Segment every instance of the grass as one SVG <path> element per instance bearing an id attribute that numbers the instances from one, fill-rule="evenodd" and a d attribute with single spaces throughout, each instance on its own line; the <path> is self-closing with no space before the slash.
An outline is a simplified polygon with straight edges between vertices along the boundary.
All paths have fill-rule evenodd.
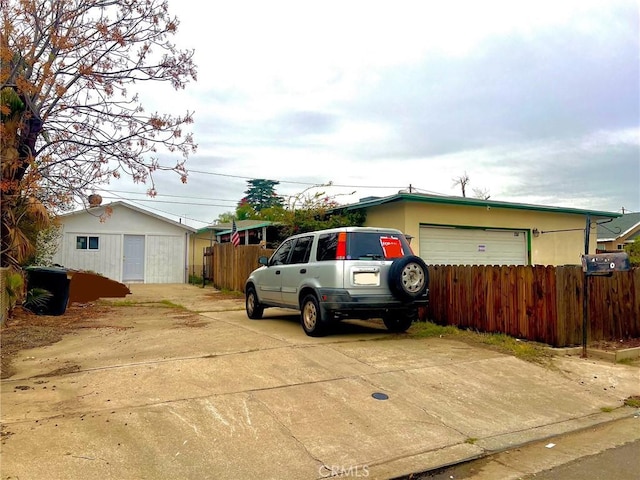
<path id="1" fill-rule="evenodd" d="M 151 307 L 156 306 L 164 306 L 172 308 L 187 309 L 183 305 L 175 303 L 169 300 L 162 300 L 159 302 L 151 301 L 139 302 L 131 300 L 118 300 L 116 301 L 103 302 L 104 305 L 107 305 L 117 307 L 147 306 Z"/>
<path id="2" fill-rule="evenodd" d="M 164 305 L 172 308 L 185 309 L 186 309 L 183 305 L 179 304 L 177 304 L 169 300 L 162 300 L 160 303 Z"/>
<path id="3" fill-rule="evenodd" d="M 128 307 L 135 306 L 139 305 L 139 303 L 131 300 L 116 300 L 118 301 L 103 302 L 99 302 L 105 305 L 120 307 Z"/>
<path id="4" fill-rule="evenodd" d="M 442 326 L 429 322 L 419 322 L 414 324 L 409 333 L 410 338 L 449 338 L 475 345 L 483 345 L 500 352 L 512 355 L 520 359 L 534 363 L 547 364 L 551 356 L 547 350 L 545 345 L 534 342 L 520 340 L 501 333 L 483 333 L 470 330 L 461 330 L 454 326 Z"/>
<path id="5" fill-rule="evenodd" d="M 604 413 L 609 413 L 614 411 L 614 408 L 612 407 L 602 407 L 601 406 L 600 411 Z"/>
<path id="6" fill-rule="evenodd" d="M 624 404 L 631 407 L 636 408 L 640 408 L 640 396 L 631 396 L 626 399 L 625 398 Z"/>
<path id="7" fill-rule="evenodd" d="M 472 437 L 465 439 L 465 443 L 473 445 L 478 441 L 478 438 Z"/>
<path id="8" fill-rule="evenodd" d="M 636 358 L 625 358 L 623 359 L 617 360 L 616 364 L 631 365 L 632 365 L 639 360 Z"/>
<path id="9" fill-rule="evenodd" d="M 220 293 L 226 295 L 237 297 L 239 298 L 244 297 L 244 293 L 239 291 L 238 291 L 224 288 L 220 290 Z"/>

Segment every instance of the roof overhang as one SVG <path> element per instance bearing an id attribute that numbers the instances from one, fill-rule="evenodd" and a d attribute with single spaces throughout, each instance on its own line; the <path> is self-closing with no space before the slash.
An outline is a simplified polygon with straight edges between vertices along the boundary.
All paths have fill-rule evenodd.
<path id="1" fill-rule="evenodd" d="M 339 207 L 335 210 L 345 209 L 349 211 L 364 209 L 397 202 L 413 202 L 433 204 L 438 204 L 473 207 L 485 207 L 522 210 L 550 213 L 579 215 L 603 218 L 616 218 L 623 215 L 620 213 L 595 210 L 559 207 L 529 204 L 508 202 L 460 197 L 438 196 L 419 194 L 400 193 L 391 196 L 378 198 Z"/>

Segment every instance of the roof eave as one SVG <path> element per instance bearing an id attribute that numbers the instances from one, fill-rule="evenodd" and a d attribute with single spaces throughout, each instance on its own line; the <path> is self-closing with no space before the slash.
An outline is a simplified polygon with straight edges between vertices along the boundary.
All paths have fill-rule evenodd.
<path id="1" fill-rule="evenodd" d="M 363 209 L 400 201 L 412 201 L 422 203 L 428 203 L 456 205 L 475 207 L 486 207 L 510 209 L 536 211 L 551 213 L 586 215 L 588 214 L 595 217 L 610 218 L 616 218 L 622 216 L 622 213 L 571 208 L 553 207 L 538 205 L 513 203 L 488 200 L 473 199 L 457 197 L 440 197 L 426 196 L 411 194 L 397 194 L 375 200 L 344 206 L 349 211 Z"/>

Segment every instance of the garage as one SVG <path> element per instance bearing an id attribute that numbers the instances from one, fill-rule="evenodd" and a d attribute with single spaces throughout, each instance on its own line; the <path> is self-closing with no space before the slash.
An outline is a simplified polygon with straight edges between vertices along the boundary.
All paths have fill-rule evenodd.
<path id="1" fill-rule="evenodd" d="M 421 226 L 419 242 L 420 255 L 428 264 L 435 265 L 525 265 L 529 264 L 527 231 L 523 230 L 495 229 L 441 226 Z"/>
<path id="2" fill-rule="evenodd" d="M 59 244 L 52 261 L 71 269 L 94 271 L 119 282 L 132 283 L 183 283 L 187 281 L 188 237 L 195 229 L 124 202 L 114 202 L 108 205 L 93 207 L 59 216 L 60 232 Z"/>

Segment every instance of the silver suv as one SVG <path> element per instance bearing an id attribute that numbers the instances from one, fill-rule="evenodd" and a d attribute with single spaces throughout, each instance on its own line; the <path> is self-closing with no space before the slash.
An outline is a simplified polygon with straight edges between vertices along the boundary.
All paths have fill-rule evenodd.
<path id="1" fill-rule="evenodd" d="M 260 319 L 266 307 L 282 307 L 300 310 L 302 327 L 308 336 L 325 336 L 331 322 L 346 318 L 368 319 L 381 317 L 388 329 L 395 332 L 405 332 L 418 317 L 418 306 L 428 304 L 428 270 L 423 260 L 413 254 L 404 233 L 394 229 L 366 227 L 344 227 L 300 234 L 287 238 L 270 257 L 260 257 L 259 262 L 262 266 L 251 273 L 245 285 L 247 314 L 250 319 Z"/>

